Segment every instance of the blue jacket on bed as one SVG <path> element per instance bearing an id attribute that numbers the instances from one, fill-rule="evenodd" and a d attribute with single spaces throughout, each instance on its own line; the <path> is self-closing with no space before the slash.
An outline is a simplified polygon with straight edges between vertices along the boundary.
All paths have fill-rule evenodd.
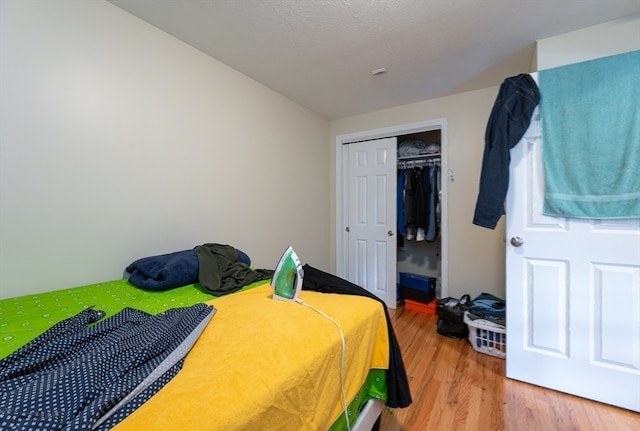
<path id="1" fill-rule="evenodd" d="M 127 267 L 126 271 L 131 274 L 129 280 L 133 285 L 147 290 L 166 290 L 199 282 L 199 260 L 195 249 L 186 250 L 160 255 L 147 257 L 136 260 Z M 234 249 L 237 255 L 236 261 L 244 263 L 248 266 L 251 262 L 249 257 L 243 252 L 237 249 Z"/>

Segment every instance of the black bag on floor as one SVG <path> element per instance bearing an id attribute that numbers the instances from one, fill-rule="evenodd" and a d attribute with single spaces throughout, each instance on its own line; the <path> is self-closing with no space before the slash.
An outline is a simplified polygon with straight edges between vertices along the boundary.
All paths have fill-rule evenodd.
<path id="1" fill-rule="evenodd" d="M 458 299 L 449 297 L 437 300 L 436 313 L 438 318 L 437 329 L 437 333 L 453 338 L 466 338 L 468 335 L 468 328 L 466 324 L 463 320 L 464 312 L 471 308 L 471 301 L 469 295 L 465 295 Z"/>

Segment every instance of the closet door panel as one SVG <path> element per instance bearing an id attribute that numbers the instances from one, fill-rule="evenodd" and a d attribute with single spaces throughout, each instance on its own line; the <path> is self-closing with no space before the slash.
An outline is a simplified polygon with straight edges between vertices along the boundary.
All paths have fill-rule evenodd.
<path id="1" fill-rule="evenodd" d="M 348 280 L 361 286 L 384 300 L 388 307 L 396 308 L 396 282 L 395 271 L 389 271 L 388 268 L 395 268 L 396 252 L 396 207 L 392 203 L 396 202 L 395 178 L 396 174 L 396 138 L 390 138 L 349 144 L 348 153 L 349 162 L 348 177 L 348 221 L 346 230 L 347 238 L 347 276 Z"/>

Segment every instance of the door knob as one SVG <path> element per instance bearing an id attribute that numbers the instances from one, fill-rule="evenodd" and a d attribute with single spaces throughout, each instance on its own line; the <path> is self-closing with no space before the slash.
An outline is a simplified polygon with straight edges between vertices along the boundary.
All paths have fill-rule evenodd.
<path id="1" fill-rule="evenodd" d="M 389 230 L 388 232 L 388 236 L 393 236 L 394 235 L 393 231 Z"/>
<path id="2" fill-rule="evenodd" d="M 519 247 L 523 245 L 524 244 L 524 240 L 523 238 L 518 236 L 515 236 L 510 239 L 510 243 L 515 247 Z"/>

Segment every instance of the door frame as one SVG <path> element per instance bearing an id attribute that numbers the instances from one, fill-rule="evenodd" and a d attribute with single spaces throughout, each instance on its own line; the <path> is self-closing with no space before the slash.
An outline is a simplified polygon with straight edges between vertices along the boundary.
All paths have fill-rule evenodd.
<path id="1" fill-rule="evenodd" d="M 448 297 L 448 219 L 447 215 L 448 201 L 448 188 L 449 172 L 448 167 L 447 122 L 446 117 L 430 120 L 356 132 L 336 136 L 335 153 L 336 195 L 335 208 L 335 246 L 336 272 L 339 277 L 346 278 L 345 257 L 347 242 L 345 231 L 348 207 L 345 202 L 347 198 L 345 179 L 348 167 L 344 162 L 344 146 L 350 143 L 365 141 L 436 130 L 440 130 L 441 134 L 441 223 L 440 227 L 441 245 L 441 297 Z"/>

